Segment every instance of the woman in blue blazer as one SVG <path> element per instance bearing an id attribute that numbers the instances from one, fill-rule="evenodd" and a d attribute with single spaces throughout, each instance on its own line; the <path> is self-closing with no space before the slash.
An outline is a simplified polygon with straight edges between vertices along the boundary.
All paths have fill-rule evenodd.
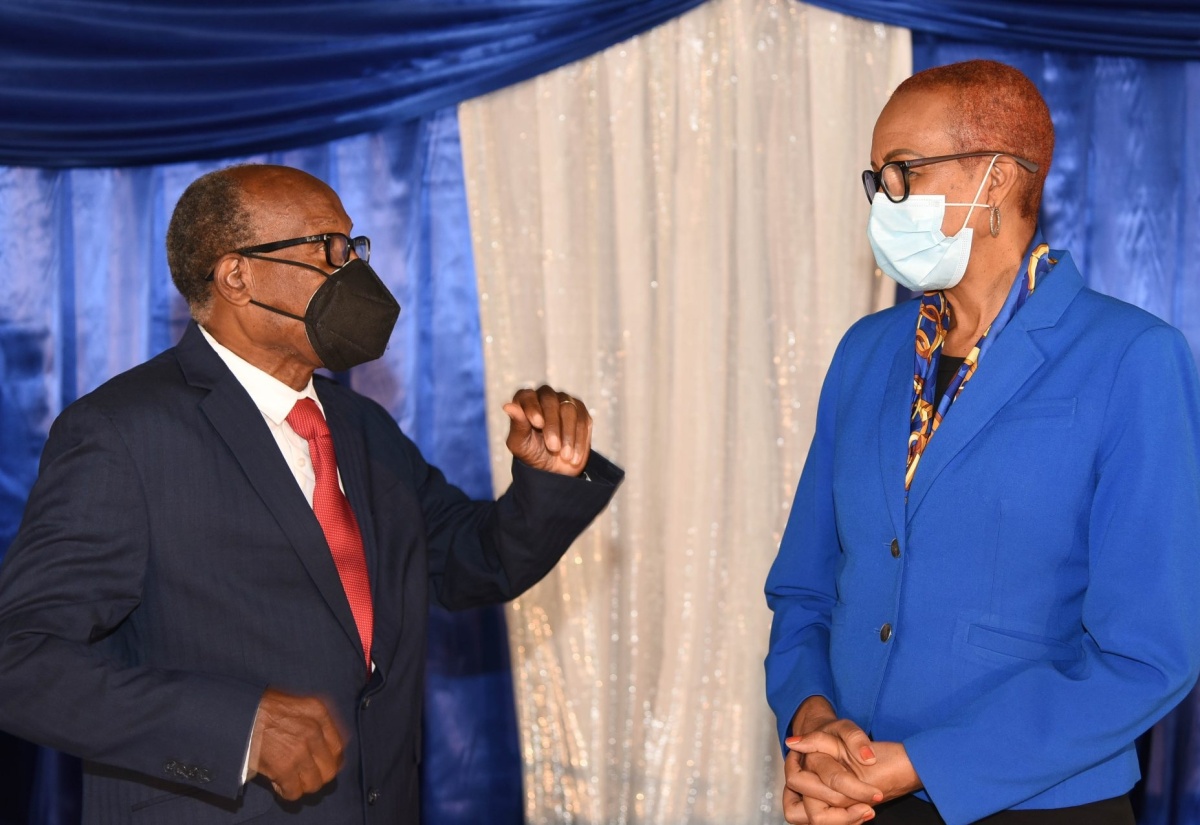
<path id="1" fill-rule="evenodd" d="M 774 617 L 766 666 L 768 696 L 786 744 L 784 810 L 788 823 L 1074 823 L 1132 825 L 1127 793 L 1139 776 L 1134 740 L 1188 693 L 1200 669 L 1200 392 L 1192 356 L 1180 332 L 1143 311 L 1087 289 L 1067 252 L 1048 248 L 1037 234 L 1036 217 L 1054 140 L 1048 109 L 1033 84 L 1016 69 L 985 60 L 919 72 L 898 88 L 877 121 L 865 183 L 872 206 L 868 233 L 879 267 L 922 297 L 860 320 L 843 338 L 825 378 L 814 435 L 789 522 L 765 588 Z"/>

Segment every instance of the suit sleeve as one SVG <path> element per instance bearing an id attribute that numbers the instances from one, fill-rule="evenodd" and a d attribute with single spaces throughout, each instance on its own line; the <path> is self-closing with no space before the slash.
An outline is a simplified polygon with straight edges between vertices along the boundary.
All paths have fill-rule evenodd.
<path id="1" fill-rule="evenodd" d="M 463 609 L 512 600 L 547 575 L 576 538 L 608 504 L 625 475 L 622 470 L 593 449 L 583 472 L 588 476 L 571 477 L 535 469 L 513 459 L 513 481 L 507 491 L 494 502 L 475 502 L 447 481 L 438 469 L 426 462 L 412 442 L 405 439 L 427 530 L 430 596 L 447 609 Z"/>
<path id="2" fill-rule="evenodd" d="M 1182 335 L 1163 324 L 1144 331 L 1125 351 L 1110 393 L 1097 460 L 1094 494 L 1088 526 L 1089 580 L 1083 608 L 1083 660 L 1058 667 L 1049 662 L 1037 663 L 979 696 L 940 724 L 904 740 L 909 758 L 948 825 L 971 822 L 1014 805 L 1123 750 L 1186 695 L 1200 673 L 1200 651 L 1195 631 L 1200 624 L 1200 565 L 1200 395 L 1194 362 Z"/>
<path id="3" fill-rule="evenodd" d="M 832 483 L 834 431 L 839 392 L 840 369 L 845 341 L 843 337 L 826 376 L 818 405 L 816 428 L 798 486 L 783 538 L 765 584 L 767 603 L 773 613 L 768 654 L 765 661 L 767 699 L 776 717 L 781 746 L 798 706 L 809 697 L 820 694 L 834 705 L 833 683 L 829 659 L 829 638 L 832 609 L 836 601 L 836 568 L 841 552 L 834 516 Z"/>
<path id="4" fill-rule="evenodd" d="M 53 425 L 21 527 L 0 568 L 0 727 L 24 738 L 88 759 L 233 797 L 240 793 L 240 770 L 262 687 L 188 672 L 155 669 L 141 664 L 116 631 L 129 621 L 141 599 L 150 542 L 146 504 L 141 479 L 124 441 L 110 421 L 83 401 L 71 406 Z"/>

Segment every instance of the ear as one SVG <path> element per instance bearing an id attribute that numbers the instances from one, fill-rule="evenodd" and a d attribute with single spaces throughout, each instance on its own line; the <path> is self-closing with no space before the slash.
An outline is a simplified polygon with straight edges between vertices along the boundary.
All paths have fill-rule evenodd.
<path id="1" fill-rule="evenodd" d="M 982 202 L 1002 208 L 1007 204 L 1011 206 L 1016 193 L 1018 177 L 1023 172 L 1013 159 L 1006 155 L 1002 155 L 997 158 L 990 171 Z"/>
<path id="2" fill-rule="evenodd" d="M 220 257 L 213 268 L 213 294 L 228 303 L 239 307 L 247 305 L 251 298 L 252 277 L 248 265 L 248 259 L 237 253 L 228 253 Z"/>

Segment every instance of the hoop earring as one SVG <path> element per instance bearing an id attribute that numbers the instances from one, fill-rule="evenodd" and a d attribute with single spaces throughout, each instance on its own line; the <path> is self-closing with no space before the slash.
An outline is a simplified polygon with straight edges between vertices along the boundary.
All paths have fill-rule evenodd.
<path id="1" fill-rule="evenodd" d="M 1001 219 L 999 206 L 993 206 L 990 211 L 989 223 L 990 233 L 993 238 L 997 237 L 1000 233 L 1001 223 Z"/>

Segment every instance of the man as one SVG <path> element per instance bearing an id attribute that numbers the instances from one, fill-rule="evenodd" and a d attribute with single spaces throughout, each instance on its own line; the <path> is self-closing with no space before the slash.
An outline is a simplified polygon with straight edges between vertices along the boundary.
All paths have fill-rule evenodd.
<path id="1" fill-rule="evenodd" d="M 167 233 L 171 272 L 195 319 L 176 347 L 105 384 L 64 411 L 52 429 L 23 523 L 0 574 L 0 728 L 85 758 L 84 820 L 89 823 L 416 823 L 427 599 L 458 609 L 511 599 L 540 579 L 610 499 L 623 473 L 590 449 L 591 419 L 581 401 L 548 388 L 520 391 L 508 405 L 514 484 L 497 502 L 471 502 L 429 465 L 381 406 L 312 372 L 322 366 L 340 371 L 381 355 L 399 310 L 368 264 L 369 240 L 351 237 L 351 221 L 331 188 L 297 169 L 243 165 L 200 177 L 180 198 Z"/>

